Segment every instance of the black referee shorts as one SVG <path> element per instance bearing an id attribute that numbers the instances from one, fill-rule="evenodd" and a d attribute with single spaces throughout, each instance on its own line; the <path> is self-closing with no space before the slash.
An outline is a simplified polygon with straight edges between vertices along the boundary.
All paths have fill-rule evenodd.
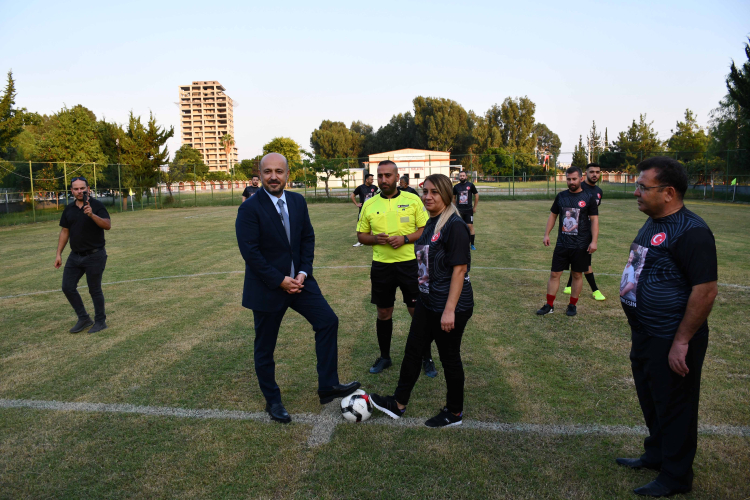
<path id="1" fill-rule="evenodd" d="M 459 211 L 459 213 L 463 221 L 467 224 L 473 224 L 473 215 L 474 215 L 472 210 L 468 210 L 470 211 Z"/>
<path id="2" fill-rule="evenodd" d="M 591 256 L 586 249 L 575 249 L 556 246 L 554 250 L 551 269 L 552 272 L 561 272 L 569 269 L 573 272 L 586 272 L 591 264 Z"/>
<path id="3" fill-rule="evenodd" d="M 419 293 L 418 288 L 418 272 L 417 259 L 408 261 L 392 263 L 372 262 L 371 273 L 371 283 L 372 287 L 371 302 L 380 309 L 394 307 L 397 287 L 401 290 L 404 304 L 408 307 L 414 307 Z"/>

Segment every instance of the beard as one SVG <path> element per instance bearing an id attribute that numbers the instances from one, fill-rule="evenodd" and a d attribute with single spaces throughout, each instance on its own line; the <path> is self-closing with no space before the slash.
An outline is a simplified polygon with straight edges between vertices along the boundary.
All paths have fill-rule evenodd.
<path id="1" fill-rule="evenodd" d="M 271 194 L 278 196 L 282 194 L 286 184 L 285 182 L 280 181 L 276 184 L 264 184 L 264 188 Z"/>

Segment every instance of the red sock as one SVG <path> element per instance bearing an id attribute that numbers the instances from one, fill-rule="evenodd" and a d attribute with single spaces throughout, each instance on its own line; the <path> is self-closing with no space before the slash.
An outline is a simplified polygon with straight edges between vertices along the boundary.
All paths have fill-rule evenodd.
<path id="1" fill-rule="evenodd" d="M 577 303 L 578 302 L 578 298 L 575 298 L 571 297 L 570 300 L 570 304 L 575 306 Z"/>
<path id="2" fill-rule="evenodd" d="M 551 306 L 549 307 L 553 307 L 555 298 L 557 296 L 553 295 L 547 294 L 547 304 Z"/>

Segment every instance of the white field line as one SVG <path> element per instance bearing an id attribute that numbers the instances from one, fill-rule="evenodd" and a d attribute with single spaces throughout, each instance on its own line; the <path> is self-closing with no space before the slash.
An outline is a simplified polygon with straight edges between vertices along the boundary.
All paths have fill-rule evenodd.
<path id="1" fill-rule="evenodd" d="M 187 418 L 217 420 L 250 420 L 265 423 L 273 423 L 264 412 L 248 412 L 233 410 L 195 409 L 98 403 L 0 399 L 0 409 L 26 408 L 38 410 L 125 414 L 133 414 L 157 417 Z M 536 434 L 546 436 L 554 435 L 567 436 L 594 435 L 627 435 L 644 436 L 648 434 L 646 427 L 641 426 L 583 424 L 541 424 L 486 422 L 464 420 L 461 428 L 491 432 Z M 321 414 L 292 414 L 292 422 L 313 426 L 307 443 L 311 446 L 317 446 L 329 442 L 337 425 L 353 425 L 343 421 L 339 413 L 339 399 L 323 407 Z M 741 426 L 700 424 L 698 434 L 727 436 L 750 437 L 750 426 Z M 403 418 L 396 420 L 385 417 L 370 420 L 360 425 L 381 425 L 412 428 L 424 426 L 424 420 L 417 418 Z"/>
<path id="2" fill-rule="evenodd" d="M 224 271 L 222 272 L 211 272 L 191 274 L 161 276 L 157 277 L 143 278 L 102 283 L 102 286 L 129 283 L 170 279 L 190 278 L 217 275 L 234 274 L 241 274 L 246 271 Z M 537 269 L 498 267 L 472 266 L 472 270 L 492 270 L 522 272 L 535 272 L 548 273 L 551 271 L 544 269 Z M 4 296 L 0 296 L 0 300 L 36 295 L 55 293 L 61 292 L 61 289 L 53 290 L 39 291 L 13 295 Z M 313 269 L 370 269 L 370 266 L 360 265 L 358 266 L 317 266 Z M 733 284 L 719 283 L 719 286 L 735 288 L 743 290 L 750 290 L 750 286 Z M 595 273 L 601 276 L 609 276 L 620 277 L 620 274 L 606 273 Z M 81 289 L 89 288 L 85 285 L 77 287 Z"/>

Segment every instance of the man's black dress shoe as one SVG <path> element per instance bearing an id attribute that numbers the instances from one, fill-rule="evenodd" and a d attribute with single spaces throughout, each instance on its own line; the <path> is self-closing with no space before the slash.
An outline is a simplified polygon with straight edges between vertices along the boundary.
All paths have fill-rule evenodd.
<path id="1" fill-rule="evenodd" d="M 661 465 L 652 464 L 644 462 L 639 458 L 616 458 L 616 464 L 634 469 L 642 469 L 642 468 L 654 470 L 659 471 L 661 470 Z"/>
<path id="2" fill-rule="evenodd" d="M 360 388 L 361 384 L 357 380 L 348 384 L 340 384 L 332 387 L 328 390 L 319 390 L 318 392 L 321 404 L 328 404 L 336 398 L 341 398 L 349 395 Z"/>
<path id="3" fill-rule="evenodd" d="M 271 404 L 267 403 L 265 411 L 267 412 L 272 420 L 282 423 L 287 423 L 291 422 L 291 418 L 282 403 L 277 403 Z"/>
<path id="4" fill-rule="evenodd" d="M 682 488 L 670 488 L 655 480 L 645 485 L 634 490 L 635 494 L 644 496 L 661 497 L 666 497 L 691 491 L 690 487 Z"/>

